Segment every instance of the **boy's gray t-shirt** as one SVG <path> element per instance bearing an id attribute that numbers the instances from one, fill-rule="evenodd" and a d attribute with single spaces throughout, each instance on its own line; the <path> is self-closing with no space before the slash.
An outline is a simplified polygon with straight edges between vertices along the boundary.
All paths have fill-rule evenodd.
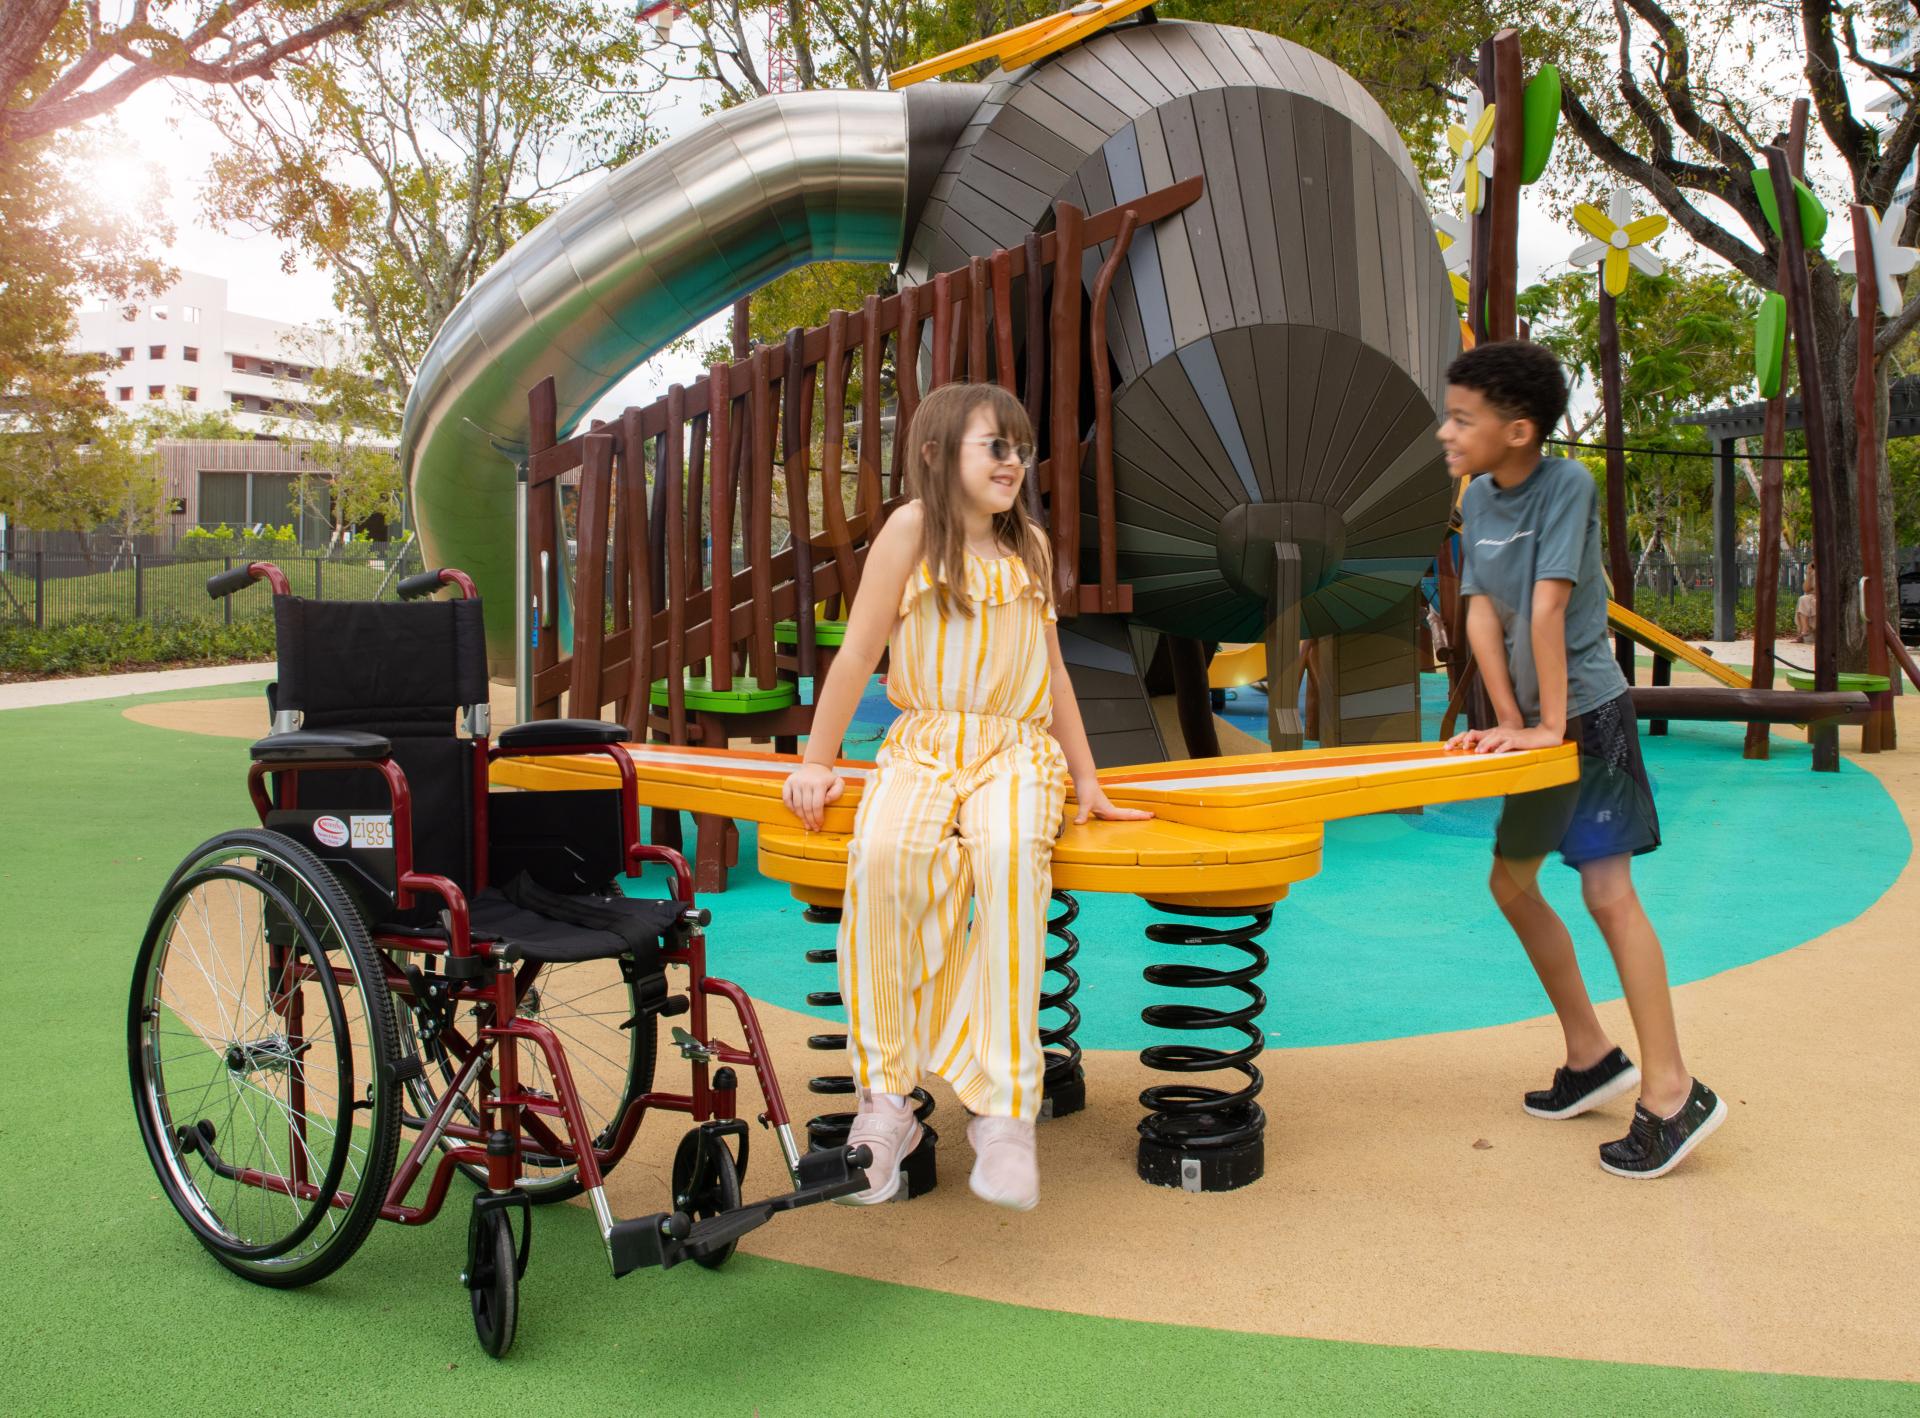
<path id="1" fill-rule="evenodd" d="M 1522 483 L 1502 490 L 1490 474 L 1475 478 L 1464 493 L 1462 594 L 1484 596 L 1497 610 L 1503 628 L 1508 665 L 1517 701 L 1528 726 L 1537 724 L 1540 713 L 1538 678 L 1532 644 L 1531 621 L 1534 584 L 1552 578 L 1572 582 L 1565 618 L 1569 716 L 1583 714 L 1617 696 L 1628 687 L 1608 644 L 1607 593 L 1603 575 L 1596 488 L 1590 472 L 1578 461 L 1546 456 Z"/>

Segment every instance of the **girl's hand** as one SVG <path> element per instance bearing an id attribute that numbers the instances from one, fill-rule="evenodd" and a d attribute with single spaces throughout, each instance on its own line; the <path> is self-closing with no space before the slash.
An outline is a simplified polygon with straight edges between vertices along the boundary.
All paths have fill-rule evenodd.
<path id="1" fill-rule="evenodd" d="M 1118 807 L 1111 803 L 1101 786 L 1096 781 L 1076 786 L 1075 790 L 1078 812 L 1074 820 L 1075 825 L 1085 824 L 1091 816 L 1102 820 L 1125 821 L 1149 820 L 1153 817 L 1152 813 L 1144 810 Z"/>
<path id="2" fill-rule="evenodd" d="M 804 763 L 787 778 L 782 788 L 782 799 L 787 808 L 797 816 L 809 831 L 819 831 L 823 820 L 825 807 L 837 801 L 843 794 L 844 782 L 832 768 L 816 763 Z"/>
<path id="3" fill-rule="evenodd" d="M 1555 747 L 1564 741 L 1564 735 L 1550 729 L 1500 726 L 1489 730 L 1473 732 L 1460 737 L 1469 737 L 1473 740 L 1467 747 L 1480 754 L 1520 751 Z"/>

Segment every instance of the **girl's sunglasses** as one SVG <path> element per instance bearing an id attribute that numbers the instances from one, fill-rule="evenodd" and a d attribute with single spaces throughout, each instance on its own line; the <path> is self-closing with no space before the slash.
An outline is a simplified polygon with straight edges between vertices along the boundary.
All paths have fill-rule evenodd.
<path id="1" fill-rule="evenodd" d="M 983 444 L 987 447 L 990 457 L 995 463 L 1018 462 L 1027 470 L 1032 470 L 1035 451 L 1033 445 L 1025 443 L 1015 443 L 1003 437 L 962 439 L 963 442 Z"/>

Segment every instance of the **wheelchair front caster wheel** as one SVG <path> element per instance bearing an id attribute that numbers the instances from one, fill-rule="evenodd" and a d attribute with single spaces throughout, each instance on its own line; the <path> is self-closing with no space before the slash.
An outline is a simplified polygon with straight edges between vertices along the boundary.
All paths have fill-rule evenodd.
<path id="1" fill-rule="evenodd" d="M 742 1202 L 740 1172 L 730 1148 L 718 1136 L 703 1137 L 700 1127 L 687 1132 L 677 1150 L 672 1171 L 673 1211 L 699 1221 L 739 1208 Z M 725 1264 L 735 1252 L 737 1242 L 732 1241 L 692 1257 L 699 1265 L 714 1270 Z"/>
<path id="2" fill-rule="evenodd" d="M 518 1255 L 511 1226 L 505 1210 L 496 1209 L 476 1212 L 470 1228 L 468 1263 L 463 1279 L 468 1286 L 476 1335 L 482 1348 L 492 1357 L 502 1357 L 514 1342 L 517 1325 Z"/>

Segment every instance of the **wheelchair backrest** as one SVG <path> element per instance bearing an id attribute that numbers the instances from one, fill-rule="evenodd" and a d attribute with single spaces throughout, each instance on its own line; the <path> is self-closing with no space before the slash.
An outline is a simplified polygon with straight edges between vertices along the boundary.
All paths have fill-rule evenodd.
<path id="1" fill-rule="evenodd" d="M 411 791 L 414 869 L 448 877 L 467 891 L 474 880 L 473 747 L 455 732 L 459 710 L 488 700 L 482 605 L 478 600 L 386 602 L 318 601 L 279 595 L 275 600 L 278 682 L 274 697 L 275 710 L 298 710 L 306 729 L 354 729 L 386 735 Z M 369 770 L 302 774 L 301 808 L 383 808 L 389 798 L 383 779 Z M 396 919 L 431 919 L 439 904 L 429 902 Z"/>

